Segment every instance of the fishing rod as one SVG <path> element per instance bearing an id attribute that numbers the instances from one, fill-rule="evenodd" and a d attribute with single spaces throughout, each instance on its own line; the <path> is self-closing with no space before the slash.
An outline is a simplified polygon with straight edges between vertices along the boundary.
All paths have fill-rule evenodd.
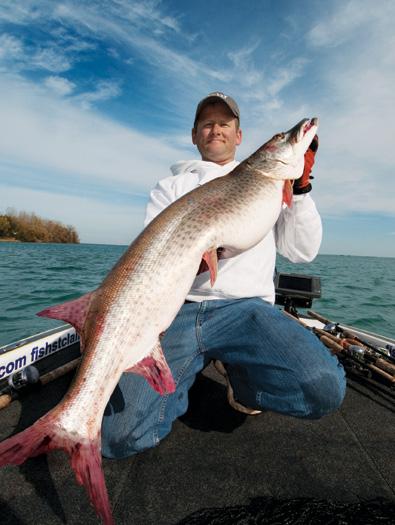
<path id="1" fill-rule="evenodd" d="M 283 310 L 284 313 L 296 321 L 317 336 L 326 347 L 342 361 L 343 365 L 356 373 L 362 374 L 366 380 L 366 378 L 374 380 L 372 376 L 378 376 L 390 386 L 391 390 L 395 390 L 395 367 L 390 356 L 383 351 L 377 351 L 377 347 L 371 344 L 367 344 L 353 333 L 347 330 L 343 331 L 338 323 L 334 323 L 315 312 L 308 311 L 309 316 L 317 320 L 325 326 L 323 328 L 311 327 L 299 317 L 297 318 L 290 313 Z"/>
<path id="2" fill-rule="evenodd" d="M 381 348 L 360 337 L 351 330 L 342 328 L 339 323 L 334 322 L 313 311 L 307 311 L 308 315 L 324 324 L 323 329 L 313 327 L 313 331 L 330 350 L 343 360 L 347 360 L 351 367 L 366 375 L 372 376 L 372 374 L 379 376 L 394 389 L 395 387 L 395 359 Z"/>
<path id="3" fill-rule="evenodd" d="M 386 342 L 385 348 L 380 347 L 359 336 L 348 328 L 344 328 L 338 323 L 333 322 L 326 318 L 316 312 L 310 310 L 306 312 L 310 317 L 315 319 L 321 322 L 325 325 L 323 329 L 327 332 L 334 333 L 343 334 L 345 338 L 350 339 L 354 339 L 358 343 L 381 355 L 383 358 L 395 363 L 395 345 L 390 344 Z"/>
<path id="4" fill-rule="evenodd" d="M 395 365 L 389 362 L 382 357 L 378 357 L 372 353 L 368 347 L 363 347 L 358 339 L 354 338 L 341 337 L 337 337 L 319 328 L 313 328 L 313 332 L 319 337 L 322 342 L 336 354 L 342 354 L 353 361 L 361 365 L 363 365 L 369 370 L 379 375 L 391 383 L 391 386 L 395 386 Z"/>

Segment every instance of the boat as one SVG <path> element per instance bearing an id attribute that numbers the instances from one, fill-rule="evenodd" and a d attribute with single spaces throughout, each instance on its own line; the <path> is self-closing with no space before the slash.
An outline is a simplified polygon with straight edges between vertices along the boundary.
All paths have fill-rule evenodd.
<path id="1" fill-rule="evenodd" d="M 182 525 L 240 523 L 395 523 L 395 373 L 395 340 L 381 335 L 333 321 L 309 309 L 306 315 L 298 315 L 298 308 L 311 308 L 312 300 L 320 294 L 319 281 L 292 274 L 276 276 L 277 303 L 323 340 L 329 351 L 337 352 L 347 371 L 347 393 L 342 407 L 335 413 L 318 420 L 304 420 L 267 412 L 257 416 L 248 416 L 234 410 L 227 404 L 225 381 L 211 364 L 199 374 L 191 390 L 188 412 L 175 422 L 171 433 L 159 446 L 129 458 L 120 460 L 103 459 L 103 468 L 116 523 L 140 525 Z M 0 440 L 27 427 L 58 403 L 67 390 L 80 358 L 78 335 L 70 325 L 62 326 L 0 348 Z M 57 450 L 48 455 L 30 459 L 19 467 L 9 466 L 0 469 L 0 515 L 2 524 L 95 524 L 98 520 L 83 488 L 77 485 L 65 454 Z"/>

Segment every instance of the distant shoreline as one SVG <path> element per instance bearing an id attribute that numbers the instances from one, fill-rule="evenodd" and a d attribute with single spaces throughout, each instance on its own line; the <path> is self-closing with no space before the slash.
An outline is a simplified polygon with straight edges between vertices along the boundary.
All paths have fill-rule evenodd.
<path id="1" fill-rule="evenodd" d="M 70 225 L 65 226 L 61 222 L 41 218 L 34 213 L 21 212 L 17 213 L 11 210 L 5 214 L 0 214 L 0 242 L 16 242 L 41 243 L 79 244 L 79 237 L 75 228 Z"/>
<path id="2" fill-rule="evenodd" d="M 67 242 L 45 241 L 38 240 L 34 241 L 23 241 L 13 238 L 0 238 L 0 243 L 3 242 L 29 244 L 79 244 L 81 243 Z"/>

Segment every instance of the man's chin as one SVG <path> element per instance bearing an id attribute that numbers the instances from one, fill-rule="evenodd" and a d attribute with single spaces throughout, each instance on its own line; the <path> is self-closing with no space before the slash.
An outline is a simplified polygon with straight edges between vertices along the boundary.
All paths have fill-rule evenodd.
<path id="1" fill-rule="evenodd" d="M 211 159 L 215 162 L 219 159 L 225 157 L 229 155 L 229 153 L 225 151 L 223 147 L 219 147 L 219 143 L 217 146 L 212 146 L 206 149 L 204 153 L 206 158 L 210 158 Z"/>
<path id="2" fill-rule="evenodd" d="M 236 148 L 232 152 L 231 148 L 223 147 L 224 145 L 220 143 L 216 144 L 210 143 L 201 148 L 198 148 L 202 158 L 202 160 L 216 163 L 221 164 L 225 164 L 230 161 L 234 160 L 235 156 Z"/>

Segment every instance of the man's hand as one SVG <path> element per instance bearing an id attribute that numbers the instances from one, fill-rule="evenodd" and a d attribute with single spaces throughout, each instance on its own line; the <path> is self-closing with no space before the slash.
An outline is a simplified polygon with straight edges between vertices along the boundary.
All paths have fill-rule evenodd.
<path id="1" fill-rule="evenodd" d="M 312 188 L 310 181 L 310 179 L 315 178 L 310 175 L 315 161 L 315 155 L 318 148 L 319 142 L 318 135 L 315 135 L 308 149 L 305 154 L 304 159 L 304 168 L 302 176 L 294 181 L 293 188 L 293 194 L 295 195 L 304 194 L 310 192 Z"/>

